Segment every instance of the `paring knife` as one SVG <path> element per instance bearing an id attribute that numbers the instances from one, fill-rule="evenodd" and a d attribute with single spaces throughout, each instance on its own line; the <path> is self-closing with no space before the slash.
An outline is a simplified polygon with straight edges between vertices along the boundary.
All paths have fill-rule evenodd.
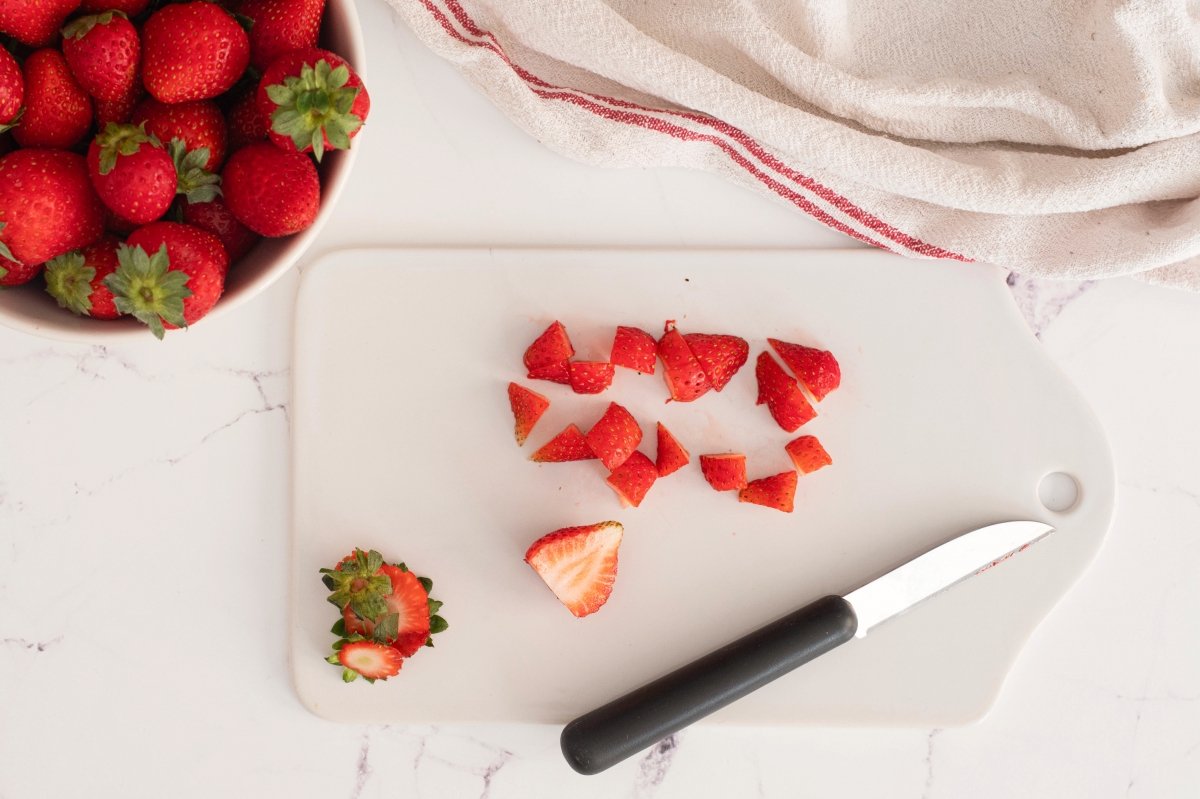
<path id="1" fill-rule="evenodd" d="M 957 583 L 994 567 L 1054 531 L 1049 525 L 1033 521 L 1009 521 L 964 533 L 845 595 L 828 595 L 568 723 L 561 734 L 561 749 L 570 766 L 582 774 L 597 774 L 855 637 L 864 637 L 872 628 Z"/>

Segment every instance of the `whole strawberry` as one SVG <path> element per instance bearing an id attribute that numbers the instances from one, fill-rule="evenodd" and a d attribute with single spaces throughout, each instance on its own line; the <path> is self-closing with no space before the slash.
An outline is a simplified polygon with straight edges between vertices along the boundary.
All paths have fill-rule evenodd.
<path id="1" fill-rule="evenodd" d="M 33 47 L 41 47 L 51 43 L 67 16 L 80 5 L 80 0 L 0 0 L 0 33 L 9 35 L 26 45 Z"/>
<path id="2" fill-rule="evenodd" d="M 62 54 L 52 49 L 41 49 L 29 55 L 24 64 L 25 78 L 25 111 L 13 134 L 19 145 L 26 147 L 69 149 L 83 139 L 92 124 L 93 112 L 91 100 L 73 76 Z"/>
<path id="3" fill-rule="evenodd" d="M 99 100 L 114 102 L 130 95 L 137 80 L 140 60 L 140 43 L 138 34 L 132 23 L 120 12 L 109 11 L 97 15 L 85 16 L 74 20 L 63 29 L 62 51 L 73 74 L 81 86 L 93 97 Z"/>
<path id="4" fill-rule="evenodd" d="M 290 51 L 316 48 L 321 21 L 327 0 L 243 0 L 235 6 L 236 12 L 254 22 L 249 32 L 252 66 L 261 73 L 279 56 Z"/>
<path id="5" fill-rule="evenodd" d="M 109 11 L 119 11 L 130 17 L 135 17 L 143 12 L 149 4 L 150 0 L 83 0 L 79 10 L 89 13 Z"/>
<path id="6" fill-rule="evenodd" d="M 210 2 L 191 2 L 166 5 L 149 17 L 142 28 L 143 64 L 143 82 L 148 92 L 161 102 L 174 103 L 213 98 L 229 90 L 243 74 L 249 62 L 249 40 L 244 30 L 232 15 L 220 6 Z"/>
<path id="7" fill-rule="evenodd" d="M 61 255 L 46 263 L 44 273 L 47 292 L 64 308 L 77 315 L 108 320 L 119 317 L 112 293 L 102 281 L 118 268 L 117 249 L 120 243 L 115 237 L 107 235 L 99 241 L 82 249 Z"/>
<path id="8" fill-rule="evenodd" d="M 229 209 L 221 197 L 217 197 L 207 202 L 185 202 L 182 211 L 184 222 L 214 234 L 222 243 L 229 257 L 231 264 L 241 259 L 259 240 L 259 236 L 239 222 Z"/>
<path id="9" fill-rule="evenodd" d="M 16 124 L 24 102 L 25 84 L 20 66 L 14 57 L 4 48 L 0 46 L 0 135 L 9 130 Z"/>
<path id="10" fill-rule="evenodd" d="M 55 150 L 27 149 L 13 151 L 0 159 L 0 285 L 15 285 L 26 282 L 36 276 L 44 262 L 64 253 L 92 244 L 103 235 L 103 207 L 89 180 L 84 158 L 74 153 Z"/>
<path id="11" fill-rule="evenodd" d="M 348 149 L 352 138 L 358 134 L 370 111 L 370 98 L 364 85 L 345 60 L 328 50 L 311 49 L 288 53 L 276 59 L 264 73 L 260 81 L 257 95 L 259 113 L 270 122 L 270 138 L 280 148 L 313 153 L 319 162 L 326 149 Z"/>
<path id="12" fill-rule="evenodd" d="M 160 218 L 166 213 L 176 193 L 177 179 L 174 162 L 157 140 L 150 136 L 139 126 L 111 123 L 92 141 L 87 156 L 89 175 L 97 193 L 106 206 L 121 218 L 137 224 L 144 224 Z"/>
<path id="13" fill-rule="evenodd" d="M 229 260 L 220 241 L 212 234 L 187 225 L 170 222 L 156 222 L 136 230 L 118 250 L 119 267 L 103 281 L 113 294 L 117 311 L 131 315 L 148 326 L 157 338 L 162 339 L 165 331 L 193 324 L 209 312 L 222 293 Z"/>
<path id="14" fill-rule="evenodd" d="M 250 143 L 267 140 L 268 120 L 259 113 L 256 91 L 248 91 L 228 107 L 227 115 L 229 138 L 229 150 L 234 151 Z"/>
<path id="15" fill-rule="evenodd" d="M 227 131 L 224 117 L 217 105 L 210 101 L 197 101 L 170 105 L 162 103 L 152 98 L 147 98 L 137 105 L 133 112 L 131 120 L 134 124 L 143 125 L 146 132 L 156 137 L 166 145 L 177 139 L 181 140 L 188 151 L 207 150 L 209 157 L 202 167 L 215 172 L 224 162 L 227 150 Z"/>
<path id="16" fill-rule="evenodd" d="M 308 228 L 315 220 L 320 204 L 320 184 L 316 170 L 310 158 L 298 152 L 282 150 L 267 141 L 248 145 L 231 155 L 222 173 L 222 186 L 226 203 L 237 219 L 256 233 L 270 237 L 286 236 Z"/>

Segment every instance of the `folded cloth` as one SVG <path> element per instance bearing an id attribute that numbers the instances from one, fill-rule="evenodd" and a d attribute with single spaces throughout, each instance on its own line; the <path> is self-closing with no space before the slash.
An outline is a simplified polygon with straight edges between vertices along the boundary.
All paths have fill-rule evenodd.
<path id="1" fill-rule="evenodd" d="M 603 166 L 683 166 L 710 170 L 779 200 L 856 239 L 909 256 L 991 262 L 1038 277 L 1078 279 L 1134 274 L 1154 282 L 1200 290 L 1200 23 L 1189 0 L 986 0 L 879 2 L 854 0 L 387 0 L 427 45 L 455 65 L 521 127 L 558 153 Z"/>

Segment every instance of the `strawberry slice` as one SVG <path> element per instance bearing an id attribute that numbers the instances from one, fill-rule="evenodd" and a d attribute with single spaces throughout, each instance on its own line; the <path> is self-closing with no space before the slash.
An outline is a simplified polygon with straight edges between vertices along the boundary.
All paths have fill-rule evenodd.
<path id="1" fill-rule="evenodd" d="M 569 382 L 573 391 L 578 394 L 600 394 L 609 387 L 613 381 L 615 369 L 612 363 L 575 361 L 568 364 Z"/>
<path id="2" fill-rule="evenodd" d="M 385 599 L 387 611 L 378 621 L 361 618 L 348 606 L 343 611 L 344 630 L 347 635 L 360 635 L 366 638 L 372 638 L 395 648 L 405 657 L 412 656 L 429 639 L 431 618 L 428 594 L 415 574 L 400 567 L 384 563 L 379 570 L 390 578 L 392 589 Z M 378 623 L 387 623 L 388 629 L 380 636 L 375 636 Z M 393 623 L 385 614 L 396 614 L 395 630 L 390 629 Z"/>
<path id="3" fill-rule="evenodd" d="M 563 462 L 593 459 L 597 457 L 589 445 L 587 440 L 576 424 L 571 424 L 532 455 L 531 460 L 538 462 Z"/>
<path id="4" fill-rule="evenodd" d="M 642 432 L 636 420 L 624 407 L 616 403 L 610 403 L 604 414 L 586 434 L 586 443 L 611 473 L 623 464 L 638 447 L 642 438 Z"/>
<path id="5" fill-rule="evenodd" d="M 623 535 L 623 526 L 614 520 L 596 524 L 559 529 L 535 541 L 526 552 L 525 560 L 574 616 L 582 618 L 600 609 L 609 598 L 617 574 L 618 551 Z"/>
<path id="6" fill-rule="evenodd" d="M 638 328 L 622 326 L 617 326 L 610 359 L 611 363 L 646 374 L 654 374 L 657 349 L 657 344 L 650 334 Z"/>
<path id="7" fill-rule="evenodd" d="M 524 354 L 524 364 L 528 370 L 532 370 L 555 365 L 567 361 L 574 355 L 574 351 L 564 326 L 556 320 L 529 346 Z"/>
<path id="8" fill-rule="evenodd" d="M 683 336 L 675 328 L 674 321 L 668 321 L 664 327 L 664 334 L 657 344 L 657 353 L 664 366 L 664 378 L 672 399 L 681 402 L 693 401 L 704 394 L 711 388 L 711 384 L 700 362 L 692 352 Z"/>
<path id="9" fill-rule="evenodd" d="M 793 432 L 816 416 L 816 412 L 800 390 L 796 380 L 786 373 L 770 353 L 765 351 L 757 358 L 756 371 L 759 388 L 759 404 L 765 401 L 773 417 L 782 429 L 789 433 Z"/>
<path id="10" fill-rule="evenodd" d="M 403 656 L 393 647 L 370 641 L 355 641 L 345 643 L 337 654 L 337 660 L 344 667 L 343 678 L 348 683 L 361 675 L 369 681 L 385 680 L 399 673 L 403 662 Z"/>
<path id="11" fill-rule="evenodd" d="M 606 480 L 616 493 L 624 507 L 638 507 L 651 487 L 658 477 L 657 467 L 649 458 L 639 451 L 634 451 L 622 465 L 611 473 Z"/>
<path id="12" fill-rule="evenodd" d="M 569 386 L 570 382 L 569 362 L 564 360 L 559 362 L 533 368 L 527 370 L 527 375 L 528 379 L 544 380 Z"/>
<path id="13" fill-rule="evenodd" d="M 511 381 L 508 387 L 508 394 L 515 421 L 515 437 L 519 446 L 523 445 L 529 434 L 550 404 L 548 398 Z"/>
<path id="14" fill-rule="evenodd" d="M 705 334 L 686 334 L 682 337 L 701 366 L 713 389 L 719 393 L 748 360 L 749 344 L 740 337 L 729 335 Z"/>
<path id="15" fill-rule="evenodd" d="M 730 453 L 728 454 L 708 454 L 700 456 L 700 466 L 706 481 L 717 491 L 739 490 L 747 486 L 746 473 L 746 460 L 745 455 Z"/>
<path id="16" fill-rule="evenodd" d="M 812 394 L 818 402 L 840 385 L 841 372 L 839 364 L 831 352 L 768 338 L 768 342 L 788 367 Z"/>
<path id="17" fill-rule="evenodd" d="M 785 447 L 797 470 L 803 474 L 810 473 L 833 463 L 832 459 L 819 441 L 815 436 L 806 435 L 789 442 Z"/>
<path id="18" fill-rule="evenodd" d="M 794 504 L 794 498 L 798 477 L 796 471 L 788 471 L 768 477 L 762 478 L 749 482 L 739 493 L 739 501 L 756 504 L 771 508 L 788 513 L 793 512 Z"/>
<path id="19" fill-rule="evenodd" d="M 690 462 L 690 455 L 686 450 L 662 423 L 657 423 L 657 453 L 656 468 L 660 477 L 666 476 L 682 468 Z"/>

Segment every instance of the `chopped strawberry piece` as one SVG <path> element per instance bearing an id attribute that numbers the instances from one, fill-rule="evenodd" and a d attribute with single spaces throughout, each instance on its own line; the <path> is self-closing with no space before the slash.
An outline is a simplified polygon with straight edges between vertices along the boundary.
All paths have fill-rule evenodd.
<path id="1" fill-rule="evenodd" d="M 515 421 L 515 437 L 519 446 L 523 445 L 529 434 L 550 404 L 548 398 L 511 381 L 508 387 L 508 394 Z"/>
<path id="2" fill-rule="evenodd" d="M 686 450 L 662 423 L 657 423 L 657 453 L 656 468 L 660 477 L 666 476 L 682 468 L 690 462 L 690 455 Z"/>
<path id="3" fill-rule="evenodd" d="M 616 403 L 610 403 L 604 414 L 589 431 L 586 436 L 587 444 L 608 470 L 613 471 L 623 464 L 638 447 L 642 438 L 642 431 L 636 420 L 624 407 Z"/>
<path id="4" fill-rule="evenodd" d="M 840 385 L 841 372 L 839 364 L 831 352 L 769 338 L 768 342 L 788 367 L 812 394 L 818 402 Z"/>
<path id="5" fill-rule="evenodd" d="M 764 351 L 758 358 L 756 366 L 756 374 L 759 386 L 759 404 L 765 401 L 773 417 L 782 429 L 788 432 L 793 432 L 816 416 L 816 412 L 800 390 L 796 380 L 789 376 L 769 353 Z"/>
<path id="6" fill-rule="evenodd" d="M 572 390 L 578 394 L 600 394 L 609 387 L 613 380 L 615 370 L 613 364 L 600 362 L 584 362 L 577 361 L 568 363 L 569 379 Z"/>
<path id="7" fill-rule="evenodd" d="M 639 451 L 634 451 L 622 465 L 611 473 L 606 481 L 618 495 L 624 507 L 638 507 L 658 476 L 657 468 L 649 458 Z"/>
<path id="8" fill-rule="evenodd" d="M 798 477 L 796 471 L 788 471 L 776 475 L 751 481 L 739 492 L 739 501 L 761 505 L 788 513 L 792 513 L 794 506 L 794 498 Z"/>
<path id="9" fill-rule="evenodd" d="M 681 402 L 693 401 L 711 389 L 711 384 L 701 364 L 692 352 L 683 336 L 676 330 L 672 321 L 668 321 L 665 326 L 663 336 L 657 344 L 657 353 L 664 366 L 664 378 L 672 399 Z"/>
<path id="10" fill-rule="evenodd" d="M 785 447 L 797 470 L 803 474 L 810 473 L 833 463 L 832 459 L 819 441 L 815 436 L 806 435 L 789 442 Z"/>
<path id="11" fill-rule="evenodd" d="M 682 337 L 701 366 L 713 389 L 719 393 L 748 360 L 749 344 L 740 337 L 729 335 L 701 334 L 686 334 Z"/>
<path id="12" fill-rule="evenodd" d="M 337 654 L 338 660 L 345 670 L 343 679 L 350 681 L 360 675 L 371 681 L 378 680 L 385 680 L 399 673 L 403 662 L 403 656 L 393 647 L 369 641 L 346 642 Z"/>
<path id="13" fill-rule="evenodd" d="M 544 380 L 569 386 L 570 382 L 569 361 L 562 361 L 534 368 L 528 370 L 527 375 L 528 379 Z"/>
<path id="14" fill-rule="evenodd" d="M 746 475 L 746 459 L 743 454 L 709 454 L 700 456 L 700 464 L 702 472 L 707 482 L 717 491 L 739 490 L 747 486 Z"/>
<path id="15" fill-rule="evenodd" d="M 574 351 L 564 326 L 559 321 L 555 321 L 527 348 L 523 360 L 528 371 L 557 364 L 567 361 L 574 355 Z"/>
<path id="16" fill-rule="evenodd" d="M 648 333 L 638 328 L 617 326 L 610 359 L 611 363 L 646 374 L 654 374 L 657 349 L 655 339 Z"/>
<path id="17" fill-rule="evenodd" d="M 589 445 L 584 435 L 575 424 L 571 424 L 532 455 L 531 460 L 538 462 L 563 462 L 593 459 L 597 457 Z"/>
<path id="18" fill-rule="evenodd" d="M 430 614 L 427 594 L 416 575 L 393 565 L 384 563 L 379 570 L 390 578 L 392 591 L 386 598 L 387 614 L 397 614 L 395 635 L 387 635 L 386 640 L 380 640 L 398 650 L 404 658 L 411 656 L 428 640 L 430 633 Z M 342 612 L 346 635 L 358 634 L 368 638 L 374 637 L 378 622 L 358 617 L 348 605 Z"/>
<path id="19" fill-rule="evenodd" d="M 610 596 L 617 572 L 619 546 L 623 535 L 623 526 L 614 520 L 591 525 L 566 528 L 551 533 L 535 541 L 525 553 L 525 562 L 529 564 L 572 614 L 581 618 L 594 612 L 604 605 Z"/>

